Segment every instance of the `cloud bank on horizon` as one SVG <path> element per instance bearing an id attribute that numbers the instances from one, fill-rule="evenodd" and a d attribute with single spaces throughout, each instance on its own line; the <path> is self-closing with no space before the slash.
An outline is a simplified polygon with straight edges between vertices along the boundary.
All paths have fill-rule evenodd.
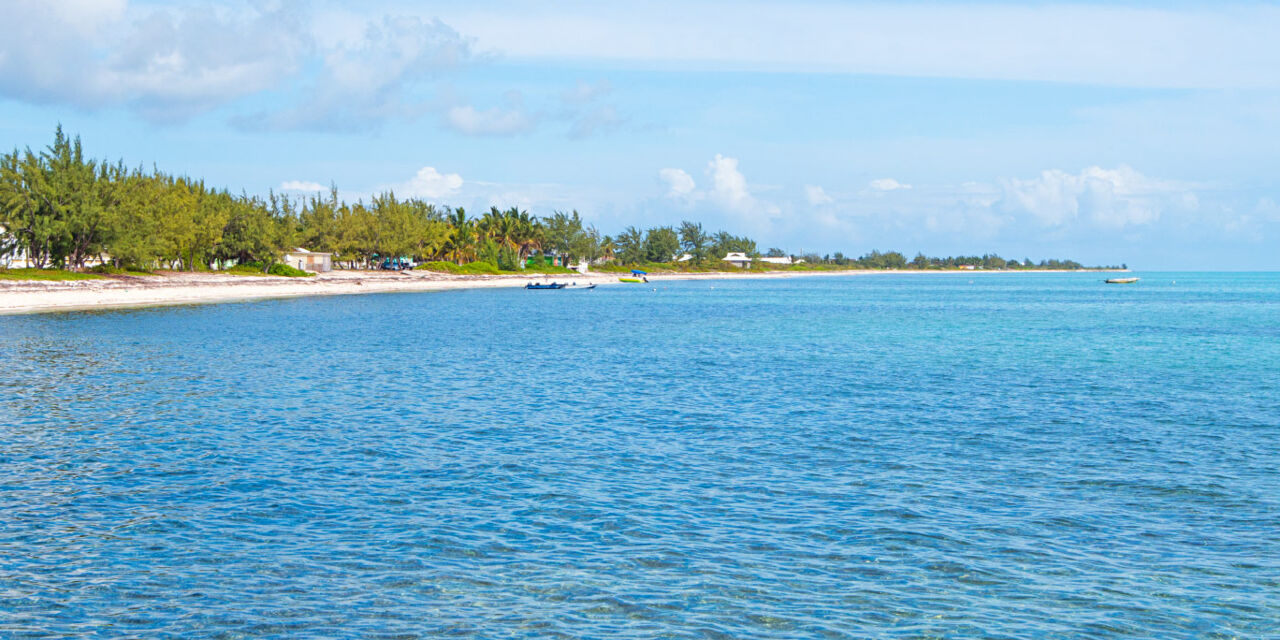
<path id="1" fill-rule="evenodd" d="M 41 146 L 59 120 L 101 155 L 163 166 L 238 188 L 309 195 L 337 184 L 352 198 L 382 189 L 471 208 L 516 205 L 541 213 L 576 207 L 608 233 L 628 224 L 653 225 L 695 219 L 794 250 L 862 252 L 876 247 L 944 253 L 1019 252 L 1161 266 L 1280 268 L 1271 248 L 1280 237 L 1280 184 L 1269 168 L 1280 162 L 1280 8 L 1266 3 L 1180 3 L 1164 7 L 1119 3 L 731 3 L 707 0 L 634 4 L 444 3 L 425 11 L 409 2 L 325 3 L 224 1 L 200 4 L 119 0 L 9 0 L 0 27 L 0 128 L 8 145 Z"/>

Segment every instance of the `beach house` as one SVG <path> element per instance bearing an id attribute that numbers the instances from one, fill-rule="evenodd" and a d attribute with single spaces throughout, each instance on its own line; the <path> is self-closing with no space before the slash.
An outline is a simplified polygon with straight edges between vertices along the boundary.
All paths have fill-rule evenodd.
<path id="1" fill-rule="evenodd" d="M 784 266 L 789 265 L 803 263 L 803 260 L 793 260 L 790 256 L 772 257 L 765 256 L 758 259 L 762 262 L 767 264 L 784 265 Z"/>
<path id="2" fill-rule="evenodd" d="M 301 248 L 296 249 L 283 255 L 281 261 L 291 267 L 310 272 L 323 273 L 332 271 L 332 253 L 314 252 Z"/>
<path id="3" fill-rule="evenodd" d="M 724 262 L 728 262 L 734 266 L 741 268 L 751 267 L 752 259 L 744 253 L 740 252 L 730 252 L 723 259 Z"/>
<path id="4" fill-rule="evenodd" d="M 29 259 L 24 249 L 17 245 L 17 239 L 10 234 L 4 226 L 0 226 L 0 268 L 29 268 L 34 265 Z"/>

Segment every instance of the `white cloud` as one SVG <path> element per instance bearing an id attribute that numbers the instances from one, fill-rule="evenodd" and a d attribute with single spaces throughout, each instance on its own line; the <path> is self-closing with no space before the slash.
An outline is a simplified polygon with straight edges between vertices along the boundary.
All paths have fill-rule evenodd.
<path id="1" fill-rule="evenodd" d="M 219 10 L 206 6 L 175 8 L 131 8 L 121 0 L 98 2 L 61 0 L 56 2 L 21 1 L 7 4 L 0 26 L 0 95 L 38 103 L 65 103 L 88 109 L 126 105 L 157 121 L 179 119 L 272 87 L 298 70 L 308 45 L 300 14 L 286 4 L 276 8 L 244 8 L 240 10 Z"/>
<path id="2" fill-rule="evenodd" d="M 332 20 L 313 16 L 307 4 L 294 2 L 251 2 L 162 6 L 113 0 L 19 0 L 6 4 L 0 26 L 0 96 L 38 103 L 60 103 L 88 109 L 126 106 L 155 121 L 181 120 L 242 98 L 272 90 L 283 90 L 295 103 L 269 111 L 232 117 L 235 124 L 247 129 L 368 129 L 387 119 L 413 119 L 433 109 L 432 80 L 441 72 L 455 69 L 476 59 L 470 41 L 439 20 L 410 16 L 347 16 L 345 30 L 335 31 Z"/>
<path id="3" fill-rule="evenodd" d="M 277 113 L 240 118 L 235 122 L 245 128 L 309 129 L 354 131 L 371 129 L 388 120 L 412 121 L 438 108 L 435 97 L 430 94 L 431 80 L 441 73 L 464 66 L 475 59 L 469 41 L 448 25 L 437 19 L 425 19 L 414 16 L 385 15 L 366 22 L 360 37 L 326 30 L 327 39 L 318 41 L 316 52 L 323 63 L 317 76 L 306 81 L 299 104 Z"/>
<path id="4" fill-rule="evenodd" d="M 480 111 L 471 105 L 453 107 L 446 112 L 445 121 L 454 130 L 469 135 L 510 135 L 527 132 L 533 128 L 534 119 L 520 108 L 503 109 L 496 107 Z"/>
<path id="5" fill-rule="evenodd" d="M 895 179 L 891 178 L 880 178 L 870 181 L 868 186 L 872 189 L 878 191 L 884 191 L 907 190 L 912 188 L 913 185 L 901 183 Z"/>
<path id="6" fill-rule="evenodd" d="M 398 191 L 409 197 L 435 199 L 453 195 L 461 188 L 464 182 L 461 176 L 457 173 L 443 174 L 433 167 L 427 166 L 419 170 L 416 175 L 401 187 Z"/>
<path id="7" fill-rule="evenodd" d="M 691 175 L 681 169 L 675 168 L 664 168 L 659 171 L 659 176 L 668 186 L 668 196 L 675 198 L 683 198 L 691 196 L 694 192 L 696 188 L 695 182 Z"/>
<path id="8" fill-rule="evenodd" d="M 759 227 L 767 223 L 768 219 L 780 213 L 780 208 L 773 203 L 761 201 L 753 195 L 751 187 L 738 166 L 738 159 L 718 154 L 707 164 L 706 171 L 710 178 L 710 187 L 698 189 L 692 176 L 683 170 L 676 168 L 664 168 L 659 171 L 659 178 L 668 186 L 667 197 L 683 201 L 687 205 L 708 202 L 721 211 L 734 214 L 736 220 Z"/>
<path id="9" fill-rule="evenodd" d="M 284 191 L 307 192 L 316 192 L 325 191 L 329 188 L 319 183 L 312 181 L 299 181 L 296 180 L 283 182 L 279 188 Z"/>
<path id="10" fill-rule="evenodd" d="M 809 185 L 804 186 L 807 201 L 812 205 L 822 205 L 834 202 L 833 198 L 827 194 L 821 186 Z"/>
<path id="11" fill-rule="evenodd" d="M 1092 166 L 1075 175 L 1058 169 L 1045 170 L 1037 177 L 1029 179 L 1004 179 L 1000 181 L 1003 196 L 994 204 L 997 209 L 1013 214 L 1028 213 L 1050 228 L 1064 226 L 1080 221 L 1090 222 L 1104 228 L 1119 228 L 1149 224 L 1159 219 L 1162 213 L 1171 210 L 1187 211 L 1198 208 L 1199 200 L 1188 187 L 1177 183 L 1150 178 L 1125 165 L 1111 170 Z"/>
<path id="12" fill-rule="evenodd" d="M 756 201 L 749 191 L 745 177 L 738 169 L 738 160 L 717 154 L 713 160 L 708 163 L 708 171 L 712 177 L 713 185 L 709 195 L 715 201 L 726 209 L 738 211 L 749 211 L 755 209 L 757 205 Z"/>
<path id="13" fill-rule="evenodd" d="M 974 78 L 1081 83 L 1095 85 L 1196 88 L 1280 88 L 1280 45 L 1274 37 L 1280 9 L 1265 3 L 1210 3 L 1200 6 L 1125 6 L 1133 3 L 1037 3 L 1030 7 L 1001 2 L 971 3 L 839 3 L 811 1 L 772 3 L 756 0 L 734 4 L 731 12 L 723 2 L 659 0 L 640 11 L 621 9 L 613 3 L 526 3 L 497 10 L 478 8 L 452 15 L 451 20 L 485 47 L 519 58 L 605 60 L 662 69 L 818 71 L 927 77 Z"/>

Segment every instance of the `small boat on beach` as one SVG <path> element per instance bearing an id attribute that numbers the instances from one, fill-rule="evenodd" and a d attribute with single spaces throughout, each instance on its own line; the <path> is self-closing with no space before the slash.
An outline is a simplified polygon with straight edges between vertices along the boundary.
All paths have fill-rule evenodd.
<path id="1" fill-rule="evenodd" d="M 1140 278 L 1136 277 L 1127 277 L 1125 278 L 1116 278 L 1106 279 L 1104 283 L 1111 284 L 1132 284 L 1138 282 Z"/>
<path id="2" fill-rule="evenodd" d="M 631 272 L 631 277 L 619 277 L 619 281 L 626 283 L 647 283 L 647 272 L 641 270 L 633 269 Z"/>
<path id="3" fill-rule="evenodd" d="M 532 283 L 526 284 L 525 288 L 529 290 L 549 290 L 572 289 L 588 290 L 596 288 L 596 284 L 580 285 L 576 283 L 559 283 L 553 282 L 548 284 Z"/>

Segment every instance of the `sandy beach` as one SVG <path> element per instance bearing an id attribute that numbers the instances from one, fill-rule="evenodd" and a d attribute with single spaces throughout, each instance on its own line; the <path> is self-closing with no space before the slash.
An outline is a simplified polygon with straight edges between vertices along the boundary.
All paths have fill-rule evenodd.
<path id="1" fill-rule="evenodd" d="M 14 314 L 152 306 L 215 303 L 304 296 L 438 291 L 475 288 L 522 287 L 531 282 L 571 281 L 579 284 L 622 285 L 614 273 L 594 273 L 582 275 L 548 275 L 510 276 L 454 275 L 420 271 L 392 272 L 353 271 L 335 271 L 308 278 L 260 277 L 205 273 L 168 272 L 152 276 L 111 276 L 100 279 L 73 281 L 0 281 L 0 314 Z M 1029 272 L 919 271 L 896 272 L 885 271 L 847 270 L 843 271 L 804 271 L 735 273 L 727 272 L 659 274 L 651 277 L 652 281 L 741 278 L 783 278 L 904 273 L 928 273 L 960 276 L 967 275 Z"/>

